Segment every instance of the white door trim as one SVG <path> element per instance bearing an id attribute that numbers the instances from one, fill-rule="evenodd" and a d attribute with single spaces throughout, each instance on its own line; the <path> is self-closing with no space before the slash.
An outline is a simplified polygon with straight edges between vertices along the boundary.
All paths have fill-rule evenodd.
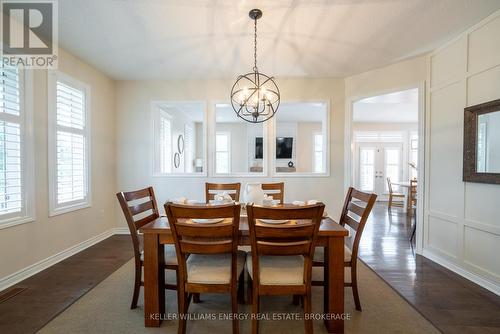
<path id="1" fill-rule="evenodd" d="M 374 92 L 363 96 L 352 96 L 346 98 L 345 115 L 344 150 L 344 187 L 346 192 L 350 185 L 355 184 L 354 173 L 352 173 L 354 161 L 355 147 L 353 140 L 353 131 L 352 127 L 353 119 L 353 104 L 358 101 L 365 98 L 415 88 L 417 88 L 419 93 L 418 120 L 419 153 L 418 172 L 419 188 L 417 198 L 418 203 L 424 204 L 425 186 L 425 178 L 424 167 L 426 163 L 425 159 L 427 148 L 425 144 L 426 114 L 425 116 L 426 104 L 425 94 L 426 82 L 422 81 L 413 84 Z M 424 214 L 423 205 L 417 205 L 417 221 L 418 221 L 416 233 L 416 253 L 422 254 L 423 248 L 423 228 Z"/>

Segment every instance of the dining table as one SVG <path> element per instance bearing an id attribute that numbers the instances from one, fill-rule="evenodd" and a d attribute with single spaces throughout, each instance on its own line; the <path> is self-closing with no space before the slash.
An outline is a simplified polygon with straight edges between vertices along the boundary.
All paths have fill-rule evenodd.
<path id="1" fill-rule="evenodd" d="M 323 321 L 328 333 L 343 333 L 346 316 L 344 308 L 344 240 L 349 234 L 348 230 L 329 217 L 323 217 L 316 242 L 316 247 L 324 247 L 324 286 L 323 301 L 324 305 L 323 312 L 319 317 Z M 174 243 L 167 217 L 160 217 L 155 220 L 146 224 L 139 229 L 143 235 L 144 255 L 144 319 L 146 327 L 159 327 L 163 319 L 169 319 L 165 314 L 165 272 L 162 264 L 164 260 L 164 249 L 165 245 Z M 244 246 L 250 245 L 248 219 L 243 209 L 240 219 L 238 244 Z"/>

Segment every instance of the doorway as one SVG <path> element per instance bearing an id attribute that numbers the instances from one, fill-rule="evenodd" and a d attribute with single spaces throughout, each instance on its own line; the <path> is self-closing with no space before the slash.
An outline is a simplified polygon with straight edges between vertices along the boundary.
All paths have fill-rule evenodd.
<path id="1" fill-rule="evenodd" d="M 353 186 L 366 192 L 373 192 L 377 194 L 377 212 L 386 214 L 378 214 L 376 224 L 389 228 L 384 233 L 399 233 L 399 236 L 393 235 L 389 237 L 400 238 L 408 242 L 408 246 L 416 245 L 415 249 L 417 253 L 422 249 L 422 227 L 423 211 L 423 194 L 424 176 L 423 172 L 424 142 L 424 83 L 411 88 L 386 92 L 380 94 L 350 99 L 348 107 L 348 116 L 346 122 L 346 153 L 348 157 L 346 165 L 346 186 Z M 403 204 L 388 211 L 389 187 L 388 178 L 394 191 L 400 194 L 407 194 L 406 198 L 396 197 Z M 416 200 L 413 205 L 409 207 L 409 196 L 411 185 L 417 183 Z M 398 220 L 401 226 L 397 227 L 390 219 L 397 216 L 403 219 Z M 411 231 L 416 225 L 416 236 L 410 241 Z M 382 242 L 386 236 L 376 234 L 382 240 L 370 240 L 374 243 Z M 392 212 L 393 216 L 388 215 Z"/>

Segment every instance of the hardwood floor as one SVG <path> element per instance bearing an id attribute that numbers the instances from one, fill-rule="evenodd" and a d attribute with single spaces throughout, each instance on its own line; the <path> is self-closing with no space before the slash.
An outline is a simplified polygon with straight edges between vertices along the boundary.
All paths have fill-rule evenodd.
<path id="1" fill-rule="evenodd" d="M 445 333 L 500 333 L 500 297 L 467 280 L 445 268 L 419 255 L 415 255 L 413 247 L 409 242 L 409 236 L 411 232 L 411 223 L 401 208 L 394 208 L 389 212 L 385 203 L 379 203 L 374 208 L 365 229 L 360 246 L 360 258 L 441 331 Z"/>
<path id="2" fill-rule="evenodd" d="M 132 244 L 129 235 L 115 235 L 31 277 L 8 289 L 17 291 L 0 303 L 0 333 L 11 334 L 23 334 L 34 333 L 56 316 L 133 257 Z M 21 291 L 14 288 L 26 288 Z"/>

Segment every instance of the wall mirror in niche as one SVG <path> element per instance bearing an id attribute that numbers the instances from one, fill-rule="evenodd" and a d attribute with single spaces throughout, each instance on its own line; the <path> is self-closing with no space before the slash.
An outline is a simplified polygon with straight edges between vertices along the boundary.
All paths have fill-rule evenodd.
<path id="1" fill-rule="evenodd" d="M 265 134 L 267 123 L 249 123 L 238 117 L 233 110 L 230 104 L 224 103 L 219 103 L 215 105 L 215 136 L 214 159 L 214 175 L 230 175 L 261 176 L 266 174 L 266 147 L 267 139 Z"/>
<path id="2" fill-rule="evenodd" d="M 156 101 L 152 104 L 153 127 L 154 139 L 154 176 L 166 176 L 170 175 L 181 176 L 206 175 L 206 146 L 205 142 L 206 134 L 206 105 L 202 102 L 194 102 L 188 101 L 184 102 Z"/>
<path id="3" fill-rule="evenodd" d="M 466 182 L 476 182 L 483 183 L 500 184 L 500 99 L 493 101 L 473 106 L 464 109 L 464 145 L 463 168 L 463 180 Z"/>
<path id="4" fill-rule="evenodd" d="M 329 154 L 328 139 L 328 104 L 325 102 L 298 102 L 292 103 L 281 103 L 280 110 L 275 117 L 274 162 L 275 174 L 282 176 L 305 175 L 314 175 L 323 176 L 328 175 L 328 158 Z"/>

